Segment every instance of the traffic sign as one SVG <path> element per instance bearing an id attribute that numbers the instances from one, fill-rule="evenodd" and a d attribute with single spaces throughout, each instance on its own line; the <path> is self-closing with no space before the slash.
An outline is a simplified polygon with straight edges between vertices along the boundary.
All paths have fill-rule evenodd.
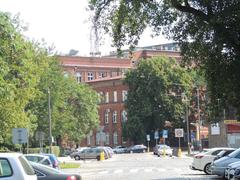
<path id="1" fill-rule="evenodd" d="M 183 133 L 184 135 L 183 131 L 184 133 L 183 129 L 175 129 L 175 137 L 183 137 Z"/>
<path id="2" fill-rule="evenodd" d="M 12 131 L 12 140 L 13 144 L 23 144 L 28 142 L 28 133 L 26 128 L 13 128 Z"/>
<path id="3" fill-rule="evenodd" d="M 147 141 L 150 141 L 150 135 L 148 134 L 146 135 Z"/>
<path id="4" fill-rule="evenodd" d="M 154 139 L 159 139 L 159 135 L 158 131 L 155 131 L 154 135 Z"/>
<path id="5" fill-rule="evenodd" d="M 168 130 L 163 130 L 162 134 L 162 138 L 168 138 Z"/>

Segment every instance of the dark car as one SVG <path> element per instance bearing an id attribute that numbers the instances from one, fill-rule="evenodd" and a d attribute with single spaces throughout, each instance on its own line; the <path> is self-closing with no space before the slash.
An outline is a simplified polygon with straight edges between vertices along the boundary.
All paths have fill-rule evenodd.
<path id="1" fill-rule="evenodd" d="M 37 179 L 40 180 L 81 180 L 81 176 L 79 174 L 75 174 L 65 173 L 61 171 L 38 163 L 30 162 L 37 176 Z"/>
<path id="2" fill-rule="evenodd" d="M 142 145 L 136 145 L 130 146 L 127 150 L 127 152 L 132 153 L 141 153 L 146 152 L 147 147 L 141 144 Z"/>
<path id="3" fill-rule="evenodd" d="M 59 166 L 59 162 L 55 154 L 42 154 L 42 155 L 48 156 L 51 162 L 52 162 L 53 168 L 57 169 L 61 168 Z"/>

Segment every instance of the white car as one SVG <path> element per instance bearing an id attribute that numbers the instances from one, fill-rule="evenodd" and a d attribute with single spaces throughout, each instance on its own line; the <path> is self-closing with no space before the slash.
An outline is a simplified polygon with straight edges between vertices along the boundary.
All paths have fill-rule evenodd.
<path id="1" fill-rule="evenodd" d="M 164 145 L 160 145 L 157 150 L 157 154 L 158 156 L 167 155 L 171 157 L 173 154 L 173 149 L 168 146 L 163 144 Z"/>
<path id="2" fill-rule="evenodd" d="M 211 164 L 216 156 L 217 156 L 217 154 L 223 150 L 229 149 L 233 149 L 234 148 L 223 147 L 220 147 L 216 148 L 204 149 L 202 153 L 197 154 L 193 157 L 193 161 L 191 166 L 190 167 L 191 169 L 196 170 L 203 171 L 207 174 L 211 174 Z"/>
<path id="3" fill-rule="evenodd" d="M 37 180 L 37 177 L 32 167 L 23 155 L 19 153 L 0 153 L 0 179 L 3 180 Z"/>
<path id="4" fill-rule="evenodd" d="M 24 155 L 27 160 L 29 161 L 38 163 L 52 167 L 53 167 L 53 165 L 49 157 L 45 155 L 37 154 L 26 154 Z"/>

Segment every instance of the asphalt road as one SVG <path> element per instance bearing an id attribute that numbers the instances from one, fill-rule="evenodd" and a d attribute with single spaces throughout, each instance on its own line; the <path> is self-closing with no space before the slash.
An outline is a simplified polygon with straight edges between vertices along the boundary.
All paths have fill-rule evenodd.
<path id="1" fill-rule="evenodd" d="M 76 172 L 81 174 L 83 180 L 146 180 L 211 180 L 218 180 L 222 179 L 216 176 L 208 175 L 207 176 L 204 172 L 191 170 L 189 167 L 192 161 L 191 157 L 184 156 L 180 158 L 178 157 L 158 157 L 150 153 L 136 153 L 132 154 L 119 154 L 115 155 L 111 158 L 103 161 L 89 160 L 84 161 L 80 161 L 81 167 L 77 169 L 67 169 L 63 171 L 70 172 Z M 75 160 L 71 160 L 68 158 L 60 159 L 60 160 L 76 162 Z"/>

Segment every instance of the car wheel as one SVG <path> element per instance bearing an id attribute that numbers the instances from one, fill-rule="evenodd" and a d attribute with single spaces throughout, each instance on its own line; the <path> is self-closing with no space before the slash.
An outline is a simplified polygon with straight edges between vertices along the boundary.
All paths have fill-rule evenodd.
<path id="1" fill-rule="evenodd" d="M 73 158 L 76 160 L 80 160 L 80 156 L 78 155 L 77 155 Z"/>
<path id="2" fill-rule="evenodd" d="M 204 168 L 204 172 L 209 175 L 210 173 L 211 175 L 211 169 L 210 171 L 211 163 L 207 163 L 209 164 L 206 164 Z"/>
<path id="3" fill-rule="evenodd" d="M 97 156 L 97 160 L 100 161 L 100 156 Z"/>

